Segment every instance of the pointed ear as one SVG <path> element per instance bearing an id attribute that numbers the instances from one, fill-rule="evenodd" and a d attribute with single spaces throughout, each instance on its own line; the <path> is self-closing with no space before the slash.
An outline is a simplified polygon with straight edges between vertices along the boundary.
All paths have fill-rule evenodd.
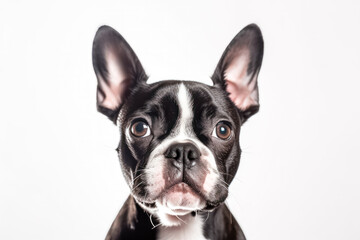
<path id="1" fill-rule="evenodd" d="M 231 100 L 236 106 L 239 109 L 244 122 L 252 115 L 259 111 L 259 97 L 257 79 L 261 66 L 263 54 L 263 40 L 261 32 L 258 26 L 254 24 L 250 24 L 238 33 L 230 43 L 224 52 L 218 64 L 212 77 L 215 86 L 219 86 L 228 92 Z"/>
<path id="2" fill-rule="evenodd" d="M 141 64 L 136 55 L 124 38 L 115 30 L 108 26 L 103 26 L 98 29 L 94 39 L 92 55 L 93 65 L 97 78 L 98 83 L 97 90 L 97 107 L 98 111 L 106 115 L 115 123 L 116 119 L 121 107 L 131 92 L 138 84 L 145 83 L 147 79 L 145 72 Z"/>

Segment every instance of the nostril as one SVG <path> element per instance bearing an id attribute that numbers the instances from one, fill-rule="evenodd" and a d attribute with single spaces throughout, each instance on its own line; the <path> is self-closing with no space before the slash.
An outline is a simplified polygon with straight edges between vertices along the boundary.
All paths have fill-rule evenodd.
<path id="1" fill-rule="evenodd" d="M 176 147 L 174 148 L 170 148 L 165 154 L 166 157 L 169 158 L 179 161 L 177 160 L 181 160 L 182 156 L 182 149 L 180 148 L 176 148 Z"/>
<path id="2" fill-rule="evenodd" d="M 185 160 L 185 164 L 187 168 L 191 168 L 194 167 L 197 163 L 198 158 L 199 160 L 199 154 L 200 156 L 199 152 L 195 150 L 189 149 L 186 156 Z"/>
<path id="3" fill-rule="evenodd" d="M 170 151 L 169 150 L 169 154 L 168 152 L 167 157 L 172 158 L 177 158 L 178 152 L 174 150 Z"/>
<path id="4" fill-rule="evenodd" d="M 191 160 L 195 160 L 199 158 L 199 156 L 197 152 L 192 150 L 189 150 L 188 153 L 188 159 Z"/>
<path id="5" fill-rule="evenodd" d="M 174 151 L 177 153 L 175 155 L 177 156 L 173 157 L 177 160 L 181 159 L 182 154 L 182 150 L 178 148 Z"/>

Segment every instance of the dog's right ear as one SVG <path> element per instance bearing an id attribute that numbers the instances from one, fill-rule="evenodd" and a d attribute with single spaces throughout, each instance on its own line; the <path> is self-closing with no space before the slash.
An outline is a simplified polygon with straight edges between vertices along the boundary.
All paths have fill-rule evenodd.
<path id="1" fill-rule="evenodd" d="M 97 78 L 98 83 L 97 90 L 97 107 L 98 111 L 104 114 L 115 123 L 121 107 L 131 92 L 138 84 L 145 83 L 147 79 L 146 74 L 139 60 L 134 52 L 122 36 L 114 29 L 108 26 L 103 26 L 98 29 L 94 39 L 92 54 L 93 65 Z"/>

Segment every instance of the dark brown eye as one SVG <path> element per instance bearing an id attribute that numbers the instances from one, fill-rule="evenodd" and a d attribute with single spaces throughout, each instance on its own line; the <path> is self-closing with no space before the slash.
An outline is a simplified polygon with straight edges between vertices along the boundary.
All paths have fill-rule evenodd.
<path id="1" fill-rule="evenodd" d="M 142 121 L 138 121 L 134 123 L 133 123 L 131 127 L 131 133 L 136 137 L 145 137 L 150 135 L 150 129 L 148 125 L 144 122 Z"/>
<path id="2" fill-rule="evenodd" d="M 218 123 L 214 130 L 212 135 L 223 140 L 228 140 L 231 135 L 231 128 L 226 124 L 222 122 Z"/>

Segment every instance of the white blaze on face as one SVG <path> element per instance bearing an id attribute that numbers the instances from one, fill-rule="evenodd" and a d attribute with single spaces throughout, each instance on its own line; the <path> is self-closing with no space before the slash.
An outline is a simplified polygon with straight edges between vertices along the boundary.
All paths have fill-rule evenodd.
<path id="1" fill-rule="evenodd" d="M 192 102 L 188 92 L 184 84 L 181 84 L 179 88 L 178 95 L 179 108 L 180 116 L 180 120 L 178 125 L 179 132 L 177 137 L 182 137 L 185 139 L 191 137 L 193 137 L 194 134 L 192 130 L 193 111 Z"/>
<path id="2" fill-rule="evenodd" d="M 163 225 L 170 226 L 176 226 L 181 224 L 181 222 L 178 218 L 170 216 L 178 215 L 182 211 L 189 213 L 192 211 L 201 209 L 205 207 L 206 201 L 195 194 L 190 195 L 185 193 L 182 197 L 186 198 L 185 201 L 177 199 L 181 194 L 174 191 L 169 191 L 165 188 L 166 182 L 170 180 L 163 176 L 166 161 L 169 161 L 163 155 L 172 144 L 190 142 L 198 148 L 201 154 L 199 161 L 202 161 L 206 167 L 206 176 L 201 190 L 204 196 L 208 196 L 213 190 L 216 184 L 219 180 L 219 175 L 214 156 L 210 149 L 206 146 L 197 138 L 192 126 L 193 119 L 194 115 L 193 110 L 193 102 L 189 93 L 184 84 L 180 84 L 177 95 L 179 108 L 179 118 L 176 125 L 169 136 L 153 150 L 149 157 L 145 172 L 146 180 L 148 184 L 147 189 L 148 196 L 151 198 L 157 196 L 166 190 L 168 192 L 155 201 L 159 211 L 158 216 Z"/>

